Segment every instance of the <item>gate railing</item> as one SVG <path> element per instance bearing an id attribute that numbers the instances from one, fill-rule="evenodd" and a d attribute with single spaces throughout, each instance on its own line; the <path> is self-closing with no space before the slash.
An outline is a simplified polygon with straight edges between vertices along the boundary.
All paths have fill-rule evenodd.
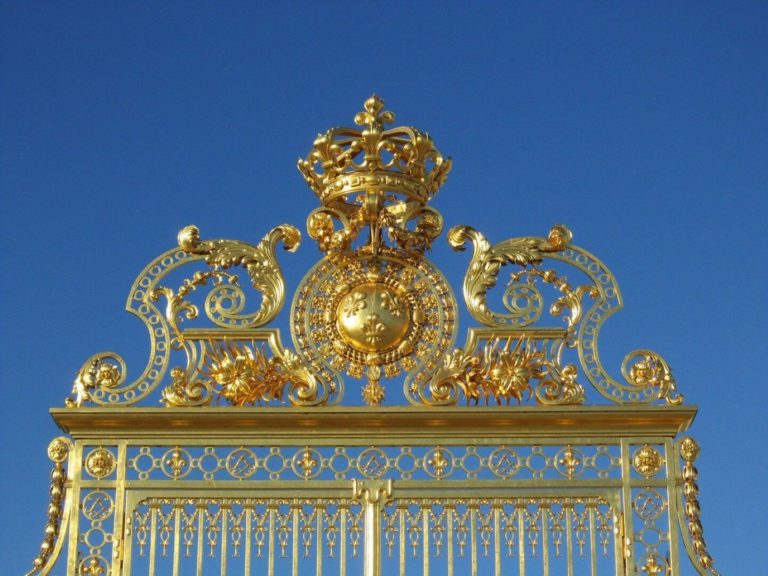
<path id="1" fill-rule="evenodd" d="M 458 252 L 471 247 L 459 301 L 439 267 L 426 257 L 443 230 L 443 216 L 429 204 L 450 171 L 451 160 L 441 154 L 428 134 L 410 126 L 388 127 L 396 117 L 373 95 L 354 118 L 356 127 L 333 128 L 318 137 L 298 168 L 321 204 L 307 216 L 307 231 L 322 255 L 295 288 L 284 326 L 290 323 L 290 345 L 283 344 L 278 317 L 289 297 L 276 248 L 295 251 L 301 243 L 300 229 L 287 223 L 272 227 L 257 244 L 221 238 L 203 239 L 196 225 L 179 231 L 178 246 L 160 254 L 139 273 L 128 295 L 126 309 L 144 322 L 150 340 L 145 368 L 128 378 L 128 365 L 118 352 L 92 354 L 79 370 L 65 408 L 51 411 L 58 425 L 72 437 L 54 440 L 48 453 L 55 464 L 43 546 L 30 574 L 48 574 L 65 548 L 68 576 L 259 574 L 464 574 L 678 576 L 683 545 L 700 574 L 717 575 L 703 540 L 694 463 L 699 449 L 691 439 L 676 441 L 692 422 L 697 408 L 684 405 L 669 364 L 656 352 L 640 348 L 626 354 L 616 377 L 602 363 L 598 340 L 602 325 L 624 306 L 617 281 L 605 263 L 572 242 L 571 230 L 556 223 L 545 236 L 514 237 L 495 242 L 466 224 L 451 227 L 445 239 Z M 468 320 L 464 347 L 455 347 L 464 320 Z"/>
<path id="2" fill-rule="evenodd" d="M 693 461 L 698 453 L 690 438 L 676 444 L 673 438 L 689 425 L 693 409 L 638 407 L 610 413 L 577 409 L 485 409 L 468 413 L 460 409 L 399 409 L 382 416 L 380 408 L 325 409 L 283 420 L 280 414 L 257 409 L 189 411 L 161 410 L 143 415 L 139 426 L 132 410 L 94 409 L 61 410 L 53 415 L 72 438 L 53 441 L 49 454 L 56 464 L 44 558 L 34 573 L 49 574 L 63 549 L 69 576 L 304 575 L 514 574 L 520 576 L 678 574 L 685 547 L 701 573 L 713 572 L 701 535 Z"/>

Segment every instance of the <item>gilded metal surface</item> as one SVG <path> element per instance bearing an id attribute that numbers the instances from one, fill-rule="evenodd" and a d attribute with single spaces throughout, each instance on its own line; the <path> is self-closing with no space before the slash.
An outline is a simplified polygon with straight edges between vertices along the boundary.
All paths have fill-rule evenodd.
<path id="1" fill-rule="evenodd" d="M 509 238 L 494 245 L 469 225 L 450 228 L 447 240 L 455 250 L 474 247 L 463 281 L 463 302 L 471 320 L 463 346 L 455 347 L 460 313 L 451 285 L 425 254 L 443 232 L 443 216 L 429 205 L 452 167 L 427 134 L 411 127 L 386 128 L 395 118 L 374 95 L 355 118 L 356 128 L 334 128 L 319 136 L 298 168 L 321 203 L 307 218 L 307 231 L 323 255 L 294 290 L 289 314 L 291 347 L 284 346 L 276 323 L 288 295 L 276 252 L 279 244 L 292 253 L 299 247 L 299 229 L 285 223 L 272 229 L 256 244 L 224 239 L 203 240 L 194 225 L 179 231 L 178 246 L 150 262 L 133 284 L 125 307 L 144 322 L 149 332 L 149 356 L 144 371 L 131 381 L 123 357 L 113 352 L 95 353 L 78 372 L 65 408 L 51 410 L 57 422 L 73 439 L 59 438 L 48 447 L 54 466 L 44 543 L 29 575 L 50 574 L 64 547 L 67 576 L 218 574 L 441 574 L 674 575 L 687 552 L 699 574 L 717 575 L 703 539 L 694 464 L 699 448 L 692 439 L 674 440 L 689 427 L 697 409 L 683 405 L 670 367 L 660 355 L 645 348 L 629 352 L 620 366 L 622 379 L 611 378 L 600 361 L 598 338 L 603 323 L 623 306 L 617 282 L 604 263 L 572 243 L 572 231 L 558 224 L 544 237 Z M 410 406 L 384 406 L 397 397 L 395 383 Z"/>
<path id="2" fill-rule="evenodd" d="M 341 371 L 355 380 L 366 376 L 368 383 L 364 398 L 370 404 L 377 404 L 384 396 L 379 384 L 382 378 L 394 378 L 403 373 L 408 375 L 407 383 L 415 387 L 426 382 L 435 369 L 439 360 L 452 345 L 457 330 L 455 301 L 448 285 L 440 272 L 425 259 L 411 260 L 390 248 L 381 248 L 377 258 L 359 257 L 353 263 L 326 258 L 310 271 L 297 289 L 292 308 L 292 334 L 298 354 L 322 381 L 333 382 Z"/>
<path id="3" fill-rule="evenodd" d="M 657 449 L 651 446 L 646 445 L 634 452 L 632 459 L 632 466 L 638 473 L 646 477 L 654 477 L 659 471 L 663 464 L 663 460 Z"/>
<path id="4" fill-rule="evenodd" d="M 404 195 L 410 201 L 426 204 L 444 182 L 451 167 L 451 160 L 443 157 L 435 147 L 429 136 L 412 127 L 401 127 L 385 130 L 384 125 L 394 123 L 395 114 L 384 110 L 384 101 L 375 95 L 364 102 L 364 110 L 355 116 L 355 124 L 363 126 L 362 130 L 351 128 L 334 128 L 317 137 L 307 158 L 299 161 L 298 166 L 307 183 L 326 206 L 334 206 L 343 197 L 380 190 Z"/>
<path id="5" fill-rule="evenodd" d="M 513 343 L 514 336 L 510 334 L 504 343 L 499 336 L 487 341 L 481 353 L 472 354 L 459 348 L 444 357 L 442 365 L 432 378 L 428 388 L 419 389 L 417 382 L 412 389 L 423 403 L 429 405 L 456 404 L 460 391 L 469 403 L 478 404 L 482 399 L 487 405 L 492 399 L 497 404 L 509 404 L 513 399 L 519 404 L 535 395 L 537 401 L 543 405 L 558 405 L 581 404 L 584 400 L 584 389 L 576 380 L 577 370 L 574 365 L 561 366 L 562 354 L 566 339 L 560 339 L 551 349 L 555 351 L 550 355 L 546 344 L 532 340 L 530 336 L 523 334 Z"/>
<path id="6" fill-rule="evenodd" d="M 347 380 L 360 382 L 362 401 L 375 406 L 386 401 L 386 381 L 404 376 L 404 394 L 411 403 L 429 405 L 508 403 L 579 405 L 586 401 L 585 379 L 604 397 L 616 403 L 682 403 L 669 365 L 655 352 L 640 349 L 629 353 L 622 364 L 623 383 L 609 376 L 599 360 L 598 337 L 602 323 L 622 306 L 619 289 L 610 271 L 595 257 L 572 244 L 572 232 L 556 224 L 546 237 L 510 238 L 492 246 L 482 233 L 468 226 L 454 226 L 448 233 L 448 242 L 458 251 L 470 242 L 474 249 L 463 283 L 464 305 L 480 326 L 470 327 L 466 346 L 452 349 L 458 329 L 458 309 L 452 290 L 438 268 L 423 256 L 443 229 L 442 216 L 428 204 L 446 178 L 451 165 L 426 134 L 412 127 L 384 128 L 395 118 L 374 95 L 354 119 L 359 128 L 335 128 L 318 137 L 299 169 L 322 204 L 308 216 L 307 229 L 325 255 L 307 274 L 293 296 L 291 334 L 296 353 L 283 347 L 273 323 L 286 300 L 285 282 L 275 254 L 278 243 L 291 252 L 299 246 L 300 232 L 288 223 L 274 228 L 256 246 L 236 240 L 202 240 L 196 226 L 186 226 L 178 235 L 179 249 L 163 253 L 142 272 L 130 292 L 127 308 L 143 320 L 150 331 L 150 357 L 142 375 L 128 382 L 125 361 L 115 352 L 96 353 L 80 369 L 66 405 L 134 405 L 148 396 L 166 379 L 161 399 L 166 405 L 191 407 L 222 403 L 237 405 L 286 403 L 305 407 L 342 402 Z M 501 272 L 511 268 L 498 312 L 491 303 Z M 260 306 L 248 312 L 249 290 L 255 291 Z M 179 280 L 173 280 L 180 268 L 191 270 Z M 240 272 L 247 273 L 249 287 L 240 282 Z M 193 326 L 206 319 L 210 326 Z M 180 351 L 185 358 L 173 364 Z"/>
<path id="7" fill-rule="evenodd" d="M 32 563 L 32 569 L 25 574 L 31 576 L 47 574 L 55 563 L 61 549 L 60 535 L 66 528 L 68 506 L 65 505 L 65 496 L 67 481 L 67 470 L 65 466 L 71 450 L 71 443 L 67 438 L 59 437 L 50 442 L 48 449 L 49 459 L 55 463 L 51 473 L 50 502 L 48 508 L 48 516 L 44 531 L 44 538 L 39 553 Z M 66 502 L 69 503 L 69 497 Z"/>
<path id="8" fill-rule="evenodd" d="M 694 463 L 700 452 L 700 448 L 697 442 L 691 437 L 684 437 L 678 444 L 678 452 L 684 463 L 682 471 L 682 493 L 684 501 L 684 506 L 681 510 L 680 523 L 687 527 L 686 540 L 686 545 L 691 547 L 700 566 L 713 576 L 719 576 L 719 572 L 714 567 L 714 560 L 708 551 L 704 536 L 700 517 L 699 492 L 697 483 L 698 473 Z M 683 513 L 686 521 L 683 520 Z"/>
<path id="9" fill-rule="evenodd" d="M 114 456 L 110 451 L 103 448 L 98 448 L 90 452 L 85 461 L 85 469 L 90 475 L 97 479 L 101 479 L 110 475 L 115 469 L 116 464 Z"/>

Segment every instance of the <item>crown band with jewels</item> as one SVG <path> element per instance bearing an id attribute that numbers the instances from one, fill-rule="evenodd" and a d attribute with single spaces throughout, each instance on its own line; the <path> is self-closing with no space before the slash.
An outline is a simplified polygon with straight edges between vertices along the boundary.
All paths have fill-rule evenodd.
<path id="1" fill-rule="evenodd" d="M 384 131 L 384 125 L 394 123 L 395 117 L 392 112 L 384 111 L 384 100 L 374 95 L 364 102 L 365 111 L 358 113 L 354 119 L 356 125 L 364 126 L 363 131 L 345 127 L 333 128 L 317 137 L 307 158 L 298 160 L 298 167 L 309 186 L 327 206 L 337 199 L 354 193 L 381 191 L 403 194 L 409 199 L 425 204 L 434 196 L 444 182 L 451 167 L 451 159 L 443 157 L 435 147 L 429 135 L 411 127 L 398 127 Z"/>

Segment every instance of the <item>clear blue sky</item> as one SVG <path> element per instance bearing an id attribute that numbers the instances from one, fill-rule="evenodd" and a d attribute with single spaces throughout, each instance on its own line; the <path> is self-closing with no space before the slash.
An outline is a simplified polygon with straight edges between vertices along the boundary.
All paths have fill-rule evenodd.
<path id="1" fill-rule="evenodd" d="M 44 450 L 57 430 L 46 411 L 67 396 L 75 370 L 94 352 L 109 349 L 121 352 L 134 370 L 143 367 L 146 351 L 144 326 L 121 310 L 133 278 L 148 261 L 174 245 L 177 230 L 190 222 L 199 225 L 204 235 L 256 241 L 272 226 L 287 221 L 300 227 L 316 200 L 294 167 L 297 157 L 306 154 L 317 131 L 348 122 L 371 92 L 379 93 L 402 122 L 428 130 L 455 167 L 434 203 L 449 224 L 467 223 L 483 229 L 491 239 L 544 234 L 554 222 L 564 222 L 574 230 L 575 241 L 609 264 L 622 286 L 626 308 L 605 327 L 606 363 L 617 371 L 622 355 L 637 346 L 659 350 L 671 364 L 688 401 L 702 408 L 692 432 L 701 441 L 700 480 L 705 534 L 722 573 L 735 576 L 764 574 L 766 527 L 765 455 L 766 243 L 768 156 L 768 4 L 759 2 L 615 2 L 437 3 L 297 2 L 280 7 L 247 2 L 0 2 L 0 243 L 4 247 L 0 304 L 0 362 L 3 396 L 0 470 L 0 574 L 20 574 L 37 552 L 45 519 L 49 465 Z M 462 270 L 466 261 L 439 247 L 434 259 L 444 258 Z M 310 262 L 317 254 L 307 242 L 296 262 Z"/>

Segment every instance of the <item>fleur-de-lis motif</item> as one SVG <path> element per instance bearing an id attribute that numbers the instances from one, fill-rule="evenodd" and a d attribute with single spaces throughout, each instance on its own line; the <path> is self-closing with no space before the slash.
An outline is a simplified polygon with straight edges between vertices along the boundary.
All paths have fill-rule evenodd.
<path id="1" fill-rule="evenodd" d="M 312 453 L 309 448 L 306 448 L 302 456 L 301 460 L 298 461 L 298 466 L 302 469 L 302 473 L 305 478 L 311 477 L 313 470 L 317 464 L 317 461 L 313 457 Z"/>
<path id="2" fill-rule="evenodd" d="M 188 463 L 184 457 L 181 451 L 177 449 L 178 450 L 174 450 L 170 457 L 166 460 L 166 464 L 170 467 L 172 476 L 177 477 L 181 475 Z"/>
<path id="3" fill-rule="evenodd" d="M 435 451 L 433 456 L 429 459 L 428 464 L 434 471 L 436 477 L 441 478 L 444 473 L 446 468 L 449 466 L 450 462 L 444 455 L 442 450 L 438 447 Z"/>
<path id="4" fill-rule="evenodd" d="M 375 313 L 368 316 L 364 324 L 364 332 L 366 340 L 369 344 L 376 344 L 382 339 L 382 335 L 386 328 L 385 324 L 382 323 L 379 315 Z"/>
<path id="5" fill-rule="evenodd" d="M 380 292 L 380 298 L 381 306 L 393 316 L 400 318 L 404 312 L 404 307 L 400 299 L 392 292 L 385 290 Z"/>
<path id="6" fill-rule="evenodd" d="M 581 465 L 581 460 L 575 453 L 570 445 L 568 445 L 559 461 L 559 464 L 564 467 L 567 475 L 570 479 L 572 477 Z"/>
<path id="7" fill-rule="evenodd" d="M 347 296 L 344 303 L 343 310 L 346 317 L 356 316 L 360 311 L 367 307 L 366 296 L 364 293 L 356 292 Z"/>

